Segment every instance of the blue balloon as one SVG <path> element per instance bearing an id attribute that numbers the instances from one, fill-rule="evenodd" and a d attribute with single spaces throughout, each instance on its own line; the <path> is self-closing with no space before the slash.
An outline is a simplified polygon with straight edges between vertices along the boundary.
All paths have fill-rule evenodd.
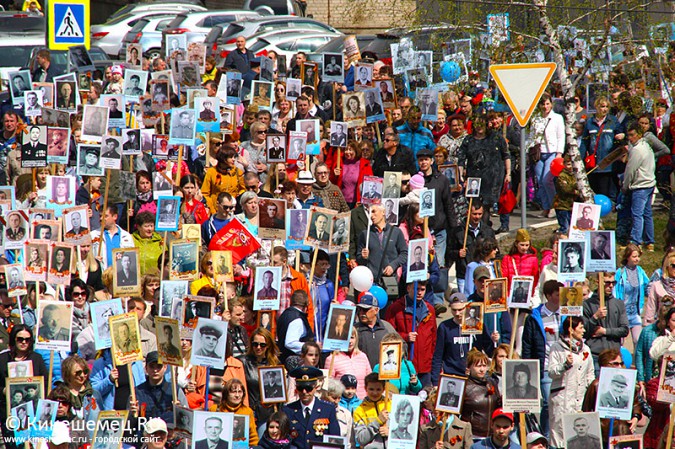
<path id="1" fill-rule="evenodd" d="M 612 210 L 612 202 L 607 196 L 599 194 L 594 194 L 594 200 L 595 204 L 601 206 L 601 217 L 608 215 Z"/>
<path id="2" fill-rule="evenodd" d="M 379 308 L 385 308 L 388 302 L 388 296 L 386 292 L 383 288 L 378 285 L 374 285 L 368 290 L 378 301 Z"/>
<path id="3" fill-rule="evenodd" d="M 454 61 L 444 61 L 441 65 L 440 70 L 440 74 L 442 79 L 446 82 L 452 83 L 456 82 L 459 78 L 461 74 L 461 70 L 459 65 Z"/>

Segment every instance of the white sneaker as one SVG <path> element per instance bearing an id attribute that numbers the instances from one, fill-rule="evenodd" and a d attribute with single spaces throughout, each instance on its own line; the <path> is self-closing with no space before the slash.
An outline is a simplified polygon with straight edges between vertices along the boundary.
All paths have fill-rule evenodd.
<path id="1" fill-rule="evenodd" d="M 547 218 L 556 218 L 556 214 L 554 209 L 551 209 L 548 214 Z"/>

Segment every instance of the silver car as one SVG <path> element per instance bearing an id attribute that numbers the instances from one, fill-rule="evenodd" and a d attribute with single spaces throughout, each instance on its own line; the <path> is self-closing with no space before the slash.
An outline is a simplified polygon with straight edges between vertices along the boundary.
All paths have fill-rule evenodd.
<path id="1" fill-rule="evenodd" d="M 137 43 L 141 44 L 143 55 L 147 57 L 151 60 L 161 55 L 162 41 L 162 32 L 170 23 L 175 17 L 175 15 L 163 15 L 163 16 L 144 18 L 138 21 L 127 34 L 124 39 L 122 47 L 120 51 L 120 60 L 126 60 L 126 51 L 128 44 Z"/>
<path id="2" fill-rule="evenodd" d="M 256 43 L 248 48 L 256 56 L 265 55 L 270 51 L 274 51 L 279 55 L 284 55 L 287 61 L 291 60 L 292 56 L 298 52 L 312 53 L 318 48 L 335 38 L 335 34 L 312 32 L 304 30 L 294 33 L 275 35 L 270 36 L 264 39 L 258 39 Z"/>
<path id="3" fill-rule="evenodd" d="M 163 11 L 151 10 L 143 10 L 136 12 L 127 13 L 116 17 L 102 24 L 91 26 L 91 44 L 99 46 L 109 55 L 113 58 L 118 58 L 123 40 L 128 31 L 142 18 L 147 17 L 152 17 L 169 14 L 175 15 L 177 11 L 204 11 L 205 8 L 195 5 L 178 3 L 176 4 L 170 3 Z"/>

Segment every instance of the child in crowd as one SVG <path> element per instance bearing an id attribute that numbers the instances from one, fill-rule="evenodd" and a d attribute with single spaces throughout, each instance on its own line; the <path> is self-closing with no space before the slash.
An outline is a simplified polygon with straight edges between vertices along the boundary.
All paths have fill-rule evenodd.
<path id="1" fill-rule="evenodd" d="M 574 201 L 578 194 L 575 178 L 572 169 L 572 163 L 570 155 L 564 155 L 564 169 L 555 180 L 555 186 L 556 194 L 554 198 L 554 207 L 559 225 L 558 233 L 568 234 L 571 217 L 572 206 Z"/>
<path id="2" fill-rule="evenodd" d="M 385 381 L 379 379 L 379 374 L 374 372 L 367 375 L 365 380 L 367 395 L 362 404 L 357 407 L 353 414 L 355 439 L 358 445 L 364 449 L 384 447 L 387 435 L 381 435 L 380 428 L 388 425 L 388 418 L 391 408 L 391 401 L 386 399 L 383 394 L 385 390 Z"/>
<path id="3" fill-rule="evenodd" d="M 344 385 L 345 389 L 342 395 L 339 405 L 347 409 L 353 414 L 356 409 L 361 403 L 362 401 L 358 398 L 356 394 L 358 382 L 355 376 L 351 374 L 345 374 L 340 377 L 340 382 Z"/>

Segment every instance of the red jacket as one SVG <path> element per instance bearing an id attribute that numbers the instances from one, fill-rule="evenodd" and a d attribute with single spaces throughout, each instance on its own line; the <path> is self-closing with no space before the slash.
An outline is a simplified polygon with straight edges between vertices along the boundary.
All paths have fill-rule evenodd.
<path id="1" fill-rule="evenodd" d="M 372 167 L 370 161 L 362 157 L 359 162 L 359 170 L 357 186 L 361 186 L 365 176 L 373 176 Z M 342 180 L 342 170 L 339 176 L 335 176 L 334 170 L 337 165 L 337 156 L 331 159 L 331 164 L 327 163 L 330 169 L 330 180 L 342 190 L 343 185 Z M 357 187 L 356 194 L 356 201 L 360 203 L 361 197 L 361 190 Z M 342 156 L 341 169 L 344 165 L 344 149 L 342 152 Z"/>
<path id="2" fill-rule="evenodd" d="M 508 286 L 511 287 L 511 283 L 513 276 L 534 276 L 534 284 L 533 288 L 537 286 L 540 272 L 536 248 L 531 247 L 529 254 L 522 255 L 518 253 L 514 254 L 505 255 L 502 260 L 501 264 L 502 272 L 502 277 L 506 277 L 508 280 Z M 517 273 L 514 267 L 514 261 L 517 268 Z"/>
<path id="3" fill-rule="evenodd" d="M 413 364 L 418 373 L 431 373 L 432 360 L 435 349 L 437 338 L 437 330 L 435 310 L 428 302 L 424 301 L 429 313 L 418 325 L 416 330 L 417 334 L 417 338 L 414 345 Z M 388 307 L 386 314 L 386 319 L 402 337 L 404 341 L 409 342 L 408 334 L 412 331 L 412 314 L 405 312 L 405 297 L 398 299 Z"/>

